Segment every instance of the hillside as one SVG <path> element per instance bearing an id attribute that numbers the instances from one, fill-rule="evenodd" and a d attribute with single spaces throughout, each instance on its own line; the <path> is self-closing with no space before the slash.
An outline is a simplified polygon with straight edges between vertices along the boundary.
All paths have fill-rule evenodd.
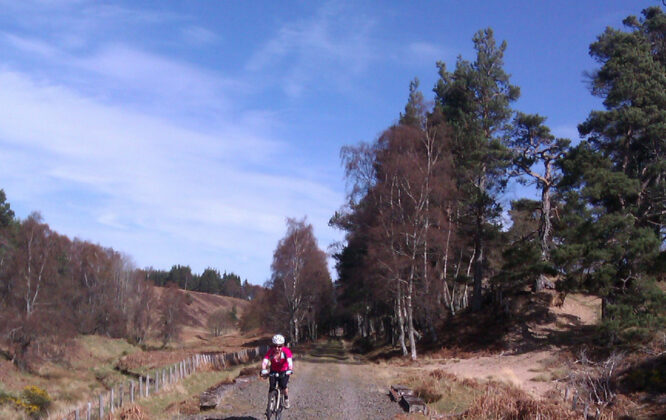
<path id="1" fill-rule="evenodd" d="M 179 342 L 186 347 L 191 347 L 208 342 L 208 337 L 209 333 L 206 323 L 209 316 L 214 312 L 218 310 L 231 311 L 235 308 L 239 320 L 249 305 L 248 301 L 241 299 L 231 297 L 192 291 L 179 290 L 181 294 L 185 295 L 185 301 L 184 312 L 182 315 L 182 321 L 183 329 L 180 335 Z M 161 297 L 165 289 L 161 287 L 154 287 L 155 292 L 158 297 Z"/>

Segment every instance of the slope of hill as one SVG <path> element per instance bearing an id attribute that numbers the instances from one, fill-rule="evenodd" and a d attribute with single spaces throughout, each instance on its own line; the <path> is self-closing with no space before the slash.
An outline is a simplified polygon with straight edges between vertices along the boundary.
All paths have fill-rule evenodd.
<path id="1" fill-rule="evenodd" d="M 190 347 L 199 343 L 207 341 L 209 333 L 207 326 L 208 317 L 217 310 L 223 310 L 229 312 L 234 310 L 240 319 L 249 305 L 248 301 L 242 299 L 193 291 L 178 290 L 181 294 L 185 295 L 185 304 L 181 319 L 183 329 L 178 340 L 183 346 Z M 161 287 L 154 287 L 157 297 L 161 297 L 165 289 Z"/>

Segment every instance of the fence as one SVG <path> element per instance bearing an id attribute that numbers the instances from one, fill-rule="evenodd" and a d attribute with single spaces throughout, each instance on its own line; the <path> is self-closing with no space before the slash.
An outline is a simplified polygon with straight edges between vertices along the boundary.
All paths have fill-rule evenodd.
<path id="1" fill-rule="evenodd" d="M 193 355 L 175 364 L 157 369 L 143 376 L 139 376 L 137 381 L 132 380 L 112 387 L 108 392 L 102 393 L 93 401 L 86 402 L 73 409 L 69 409 L 65 415 L 48 416 L 49 418 L 67 420 L 101 420 L 113 413 L 124 405 L 133 403 L 141 398 L 147 398 L 184 379 L 205 368 L 211 368 L 215 370 L 221 370 L 231 366 L 250 362 L 259 358 L 268 350 L 268 346 L 260 346 L 231 353 L 202 353 Z"/>

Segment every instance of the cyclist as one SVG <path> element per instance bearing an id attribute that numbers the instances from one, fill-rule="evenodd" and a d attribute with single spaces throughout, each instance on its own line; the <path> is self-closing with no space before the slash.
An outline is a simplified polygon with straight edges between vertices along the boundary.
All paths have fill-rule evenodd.
<path id="1" fill-rule="evenodd" d="M 281 378 L 270 377 L 270 390 L 274 385 L 274 381 L 278 380 L 278 387 L 282 390 L 284 397 L 284 407 L 288 409 L 290 405 L 287 386 L 289 377 L 293 372 L 293 365 L 292 352 L 288 347 L 284 346 L 285 338 L 280 334 L 276 334 L 272 339 L 272 344 L 262 361 L 262 368 L 261 375 L 266 376 L 269 372 L 267 368 L 270 363 L 270 372 L 285 372 Z"/>

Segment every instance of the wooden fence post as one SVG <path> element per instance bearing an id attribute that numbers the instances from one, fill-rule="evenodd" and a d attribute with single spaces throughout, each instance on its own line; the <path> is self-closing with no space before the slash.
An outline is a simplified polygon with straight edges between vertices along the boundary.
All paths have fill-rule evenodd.
<path id="1" fill-rule="evenodd" d="M 113 413 L 114 411 L 114 389 L 115 388 L 111 387 L 110 394 L 109 402 L 110 406 L 110 412 Z"/>
<path id="2" fill-rule="evenodd" d="M 123 400 L 124 398 L 124 385 L 121 383 L 119 387 L 119 407 L 122 407 L 124 402 Z"/>
<path id="3" fill-rule="evenodd" d="M 145 397 L 149 397 L 149 389 L 150 379 L 149 374 L 147 374 L 145 380 Z"/>
<path id="4" fill-rule="evenodd" d="M 92 402 L 88 402 L 87 405 L 87 409 L 86 420 L 91 420 Z"/>
<path id="5" fill-rule="evenodd" d="M 104 410 L 103 403 L 103 397 L 101 393 L 99 396 L 99 418 L 100 420 L 103 419 Z"/>
<path id="6" fill-rule="evenodd" d="M 139 376 L 139 389 L 138 398 L 144 397 L 143 396 L 143 377 Z"/>
<path id="7" fill-rule="evenodd" d="M 134 403 L 134 382 L 132 381 L 130 381 L 130 403 Z"/>

